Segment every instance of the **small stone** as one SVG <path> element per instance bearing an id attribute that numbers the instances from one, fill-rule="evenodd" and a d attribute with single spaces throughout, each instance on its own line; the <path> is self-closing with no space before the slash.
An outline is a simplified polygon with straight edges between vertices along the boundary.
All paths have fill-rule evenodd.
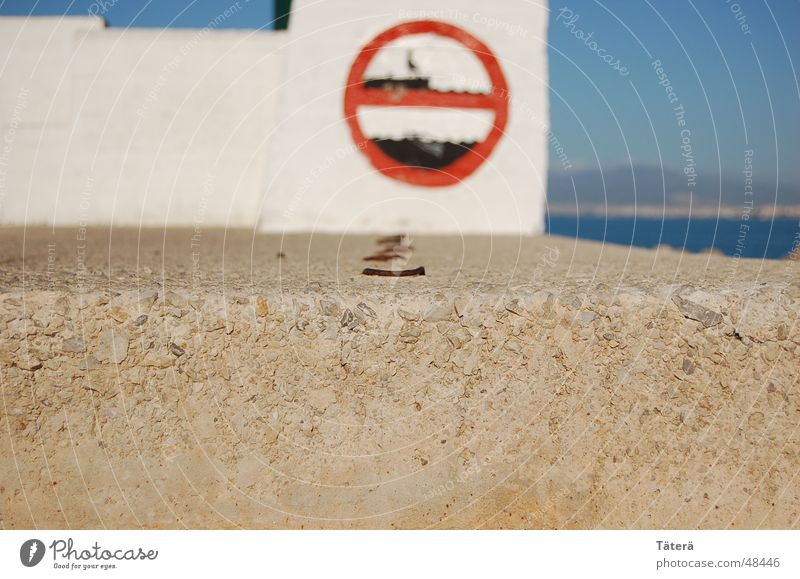
<path id="1" fill-rule="evenodd" d="M 94 355 L 89 355 L 80 361 L 78 368 L 82 371 L 88 371 L 93 370 L 99 366 L 99 362 Z"/>
<path id="2" fill-rule="evenodd" d="M 110 307 L 108 311 L 111 318 L 120 323 L 123 323 L 129 319 L 128 313 L 119 307 Z"/>
<path id="3" fill-rule="evenodd" d="M 361 303 L 354 308 L 353 313 L 356 319 L 358 324 L 363 324 L 361 325 L 367 326 L 370 320 L 374 319 L 374 310 L 365 304 L 365 308 L 361 308 Z"/>
<path id="4" fill-rule="evenodd" d="M 354 315 L 350 309 L 346 309 L 343 314 L 340 320 L 340 325 L 343 327 L 350 326 L 354 320 Z"/>
<path id="5" fill-rule="evenodd" d="M 192 392 L 196 394 L 201 392 L 204 388 L 204 384 L 199 382 L 195 382 L 192 386 Z"/>
<path id="6" fill-rule="evenodd" d="M 419 327 L 407 324 L 400 330 L 399 336 L 402 342 L 409 343 L 413 343 L 417 342 L 421 334 L 421 331 Z"/>
<path id="7" fill-rule="evenodd" d="M 139 327 L 146 323 L 148 319 L 148 317 L 146 314 L 142 314 L 137 317 L 133 322 L 135 326 Z"/>
<path id="8" fill-rule="evenodd" d="M 464 328 L 459 326 L 455 329 L 447 334 L 447 337 L 450 342 L 457 350 L 472 340 L 472 335 L 469 331 Z"/>
<path id="9" fill-rule="evenodd" d="M 413 312 L 400 308 L 397 309 L 398 316 L 407 321 L 418 321 L 420 318 L 419 313 Z"/>
<path id="10" fill-rule="evenodd" d="M 431 322 L 436 322 L 445 321 L 450 319 L 453 308 L 450 303 L 445 303 L 439 302 L 431 305 L 422 316 L 424 321 Z"/>
<path id="11" fill-rule="evenodd" d="M 523 307 L 520 304 L 518 299 L 514 299 L 505 305 L 505 309 L 510 312 L 521 317 L 526 317 L 527 313 Z"/>
<path id="12" fill-rule="evenodd" d="M 73 338 L 66 339 L 62 341 L 62 351 L 69 353 L 85 353 L 87 349 L 85 342 L 82 338 L 76 337 L 71 337 Z"/>
<path id="13" fill-rule="evenodd" d="M 43 334 L 48 337 L 53 337 L 59 334 L 64 328 L 64 323 L 63 319 L 57 319 L 47 322 L 46 327 L 42 331 Z M 1 325 L 0 329 L 5 329 Z"/>
<path id="14" fill-rule="evenodd" d="M 151 291 L 143 294 L 142 295 L 138 302 L 139 310 L 149 311 L 152 306 L 156 301 L 158 297 L 158 291 Z"/>
<path id="15" fill-rule="evenodd" d="M 456 324 L 449 322 L 440 322 L 436 324 L 437 331 L 444 336 L 447 336 L 456 326 Z"/>
<path id="16" fill-rule="evenodd" d="M 439 349 L 434 351 L 434 355 L 433 360 L 434 365 L 439 368 L 444 368 L 450 359 L 451 353 L 448 349 Z"/>
<path id="17" fill-rule="evenodd" d="M 36 358 L 32 356 L 24 356 L 18 359 L 17 358 L 16 366 L 22 369 L 30 371 L 34 371 L 40 369 L 42 366 L 42 362 Z"/>
<path id="18" fill-rule="evenodd" d="M 172 307 L 180 309 L 188 306 L 188 301 L 183 297 L 172 291 L 167 291 L 164 296 L 164 302 L 168 305 Z"/>
<path id="19" fill-rule="evenodd" d="M 515 340 L 508 340 L 504 346 L 505 349 L 513 353 L 517 354 L 521 353 L 522 349 L 519 343 Z"/>
<path id="20" fill-rule="evenodd" d="M 270 313 L 269 304 L 267 299 L 259 295 L 256 299 L 256 306 L 255 310 L 258 317 L 266 317 Z"/>
<path id="21" fill-rule="evenodd" d="M 100 344 L 95 352 L 95 356 L 98 361 L 118 364 L 125 360 L 127 356 L 129 344 L 129 339 L 127 335 L 119 330 L 110 330 L 100 334 Z"/>
<path id="22" fill-rule="evenodd" d="M 683 316 L 690 319 L 701 322 L 706 329 L 722 323 L 723 319 L 722 315 L 689 300 L 687 300 L 676 294 L 672 298 L 673 303 L 677 306 Z"/>
<path id="23" fill-rule="evenodd" d="M 225 319 L 215 319 L 206 321 L 205 326 L 205 330 L 208 332 L 214 332 L 219 330 L 223 330 L 227 328 Z"/>
<path id="24" fill-rule="evenodd" d="M 165 354 L 158 353 L 151 351 L 146 354 L 142 362 L 145 367 L 167 368 L 171 366 L 174 359 Z"/>
<path id="25" fill-rule="evenodd" d="M 362 302 L 357 305 L 357 310 L 362 313 L 366 316 L 374 319 L 378 317 L 374 309 L 368 305 L 364 302 Z"/>
<path id="26" fill-rule="evenodd" d="M 418 337 L 421 335 L 421 331 L 419 327 L 411 325 L 407 325 L 401 330 L 400 335 L 402 337 Z"/>
<path id="27" fill-rule="evenodd" d="M 468 376 L 476 374 L 478 370 L 480 361 L 479 352 L 476 348 L 466 359 L 462 368 L 464 375 Z"/>
<path id="28" fill-rule="evenodd" d="M 170 342 L 169 347 L 170 352 L 177 357 L 183 356 L 185 354 L 185 350 L 173 342 Z"/>
<path id="29" fill-rule="evenodd" d="M 684 372 L 688 375 L 693 374 L 695 367 L 695 363 L 689 358 L 684 358 L 682 364 L 682 368 Z"/>
<path id="30" fill-rule="evenodd" d="M 319 307 L 322 314 L 326 316 L 337 317 L 340 315 L 341 309 L 340 305 L 334 301 L 325 299 L 321 299 L 319 302 Z"/>

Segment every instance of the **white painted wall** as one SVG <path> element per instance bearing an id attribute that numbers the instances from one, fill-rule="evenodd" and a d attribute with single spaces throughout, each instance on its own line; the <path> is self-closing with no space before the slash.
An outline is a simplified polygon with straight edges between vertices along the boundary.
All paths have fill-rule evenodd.
<path id="1" fill-rule="evenodd" d="M 368 232 L 511 233 L 531 234 L 543 231 L 547 164 L 546 133 L 549 125 L 546 39 L 548 18 L 546 0 L 505 0 L 493 3 L 482 0 L 405 0 L 400 3 L 389 0 L 340 0 L 334 1 L 294 0 L 290 31 L 286 87 L 281 99 L 277 136 L 272 142 L 271 163 L 266 187 L 262 226 L 266 231 L 298 231 L 303 230 Z M 458 184 L 442 187 L 412 186 L 379 173 L 354 142 L 343 111 L 344 90 L 352 64 L 359 51 L 380 33 L 400 23 L 418 20 L 438 20 L 460 27 L 486 44 L 499 60 L 511 93 L 509 119 L 504 136 L 481 168 Z M 392 72 L 396 76 L 414 76 L 406 63 L 408 48 L 412 46 L 415 68 L 427 74 L 438 90 L 480 90 L 488 84 L 473 55 L 464 55 L 450 40 L 408 38 L 392 43 L 371 62 L 366 75 Z M 454 137 L 485 133 L 486 120 L 476 110 L 417 108 L 418 111 L 361 107 L 359 117 L 369 136 L 402 136 L 407 129 L 426 138 L 432 133 Z"/>
<path id="2" fill-rule="evenodd" d="M 267 160 L 266 148 L 274 122 L 283 73 L 281 50 L 286 34 L 279 32 L 204 30 L 106 29 L 98 18 L 0 18 L 0 54 L 6 55 L 0 70 L 0 222 L 7 224 L 41 224 L 110 223 L 151 226 L 204 224 L 255 227 Z"/>

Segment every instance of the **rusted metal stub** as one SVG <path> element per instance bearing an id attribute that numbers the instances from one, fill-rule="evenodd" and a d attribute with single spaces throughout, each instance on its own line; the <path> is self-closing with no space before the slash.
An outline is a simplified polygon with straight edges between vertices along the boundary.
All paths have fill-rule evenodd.
<path id="1" fill-rule="evenodd" d="M 402 259 L 406 257 L 397 253 L 385 253 L 381 252 L 370 256 L 364 257 L 362 261 L 372 261 L 379 262 L 390 261 L 394 259 Z"/>
<path id="2" fill-rule="evenodd" d="M 369 261 L 382 262 L 391 261 L 395 259 L 401 259 L 407 262 L 411 257 L 413 253 L 413 248 L 410 244 L 410 238 L 404 234 L 381 237 L 377 240 L 377 244 L 382 247 L 373 254 L 362 258 L 363 261 Z"/>
<path id="3" fill-rule="evenodd" d="M 382 262 L 398 260 L 402 260 L 404 264 L 408 262 L 413 253 L 413 249 L 410 245 L 410 237 L 404 234 L 381 237 L 376 241 L 382 248 L 372 255 L 363 258 L 364 261 L 371 261 Z M 403 277 L 425 275 L 425 271 L 424 267 L 419 267 L 414 269 L 410 269 L 398 270 L 399 269 L 386 270 L 371 268 L 365 268 L 361 273 L 367 275 L 393 277 Z"/>
<path id="4" fill-rule="evenodd" d="M 422 266 L 414 269 L 398 270 L 384 270 L 372 268 L 365 268 L 362 272 L 363 275 L 377 276 L 394 277 L 425 276 L 425 268 Z"/>

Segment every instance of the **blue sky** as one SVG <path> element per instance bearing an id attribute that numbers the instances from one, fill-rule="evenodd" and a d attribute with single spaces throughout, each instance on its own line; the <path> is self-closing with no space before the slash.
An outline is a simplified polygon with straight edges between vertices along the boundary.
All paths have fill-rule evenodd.
<path id="1" fill-rule="evenodd" d="M 800 183 L 800 99 L 796 73 L 800 74 L 800 44 L 795 29 L 800 22 L 800 3 L 795 0 L 744 0 L 739 2 L 687 0 L 604 0 L 572 0 L 551 3 L 550 52 L 552 125 L 561 141 L 567 143 L 569 156 L 576 166 L 597 166 L 597 156 L 603 165 L 633 162 L 657 164 L 661 158 L 668 167 L 685 168 L 682 132 L 688 128 L 691 150 L 699 172 L 739 177 L 745 165 L 745 151 L 752 150 L 753 171 L 761 181 Z M 593 33 L 598 45 L 622 61 L 630 73 L 624 76 L 612 68 L 575 35 L 577 27 Z M 658 60 L 679 101 L 671 103 L 652 62 Z M 685 126 L 679 128 L 674 108 L 683 104 Z M 572 22 L 560 8 L 569 9 L 580 18 Z"/>
<path id="2" fill-rule="evenodd" d="M 746 156 L 751 153 L 755 181 L 800 186 L 800 52 L 800 37 L 794 29 L 800 22 L 800 2 L 794 0 L 566 0 L 552 2 L 550 27 L 551 111 L 553 132 L 562 145 L 572 171 L 636 165 L 664 165 L 678 171 L 692 166 L 706 180 L 716 181 L 718 175 L 740 182 Z M 0 14 L 85 14 L 106 4 L 105 17 L 110 26 L 203 27 L 231 2 L 227 0 L 199 0 L 183 2 L 136 0 L 38 0 L 0 0 Z M 274 15 L 273 0 L 240 0 L 241 7 L 223 26 L 234 28 L 270 28 Z M 682 105 L 684 126 L 679 126 L 674 107 Z M 668 81 L 674 92 L 672 104 L 663 85 Z M 554 160 L 553 171 L 563 170 L 562 164 Z M 661 77 L 652 62 L 661 61 Z"/>
<path id="3" fill-rule="evenodd" d="M 122 27 L 164 27 L 203 28 L 223 10 L 235 3 L 236 0 L 28 0 L 0 0 L 0 14 L 26 15 L 31 14 L 56 15 L 64 14 L 81 15 L 101 12 L 109 26 Z M 232 28 L 271 28 L 274 10 L 274 0 L 239 0 L 239 9 L 223 22 L 219 27 Z"/>

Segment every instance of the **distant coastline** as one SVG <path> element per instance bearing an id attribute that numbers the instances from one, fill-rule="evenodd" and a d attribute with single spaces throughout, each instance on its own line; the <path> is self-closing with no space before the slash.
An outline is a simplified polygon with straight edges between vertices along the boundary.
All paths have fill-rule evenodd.
<path id="1" fill-rule="evenodd" d="M 547 210 L 550 215 L 559 216 L 619 217 L 664 218 L 682 218 L 691 217 L 695 218 L 744 219 L 770 220 L 775 219 L 800 219 L 800 206 L 795 205 L 751 207 L 717 206 L 705 205 L 683 206 L 637 205 L 613 205 L 582 203 L 578 205 L 561 203 L 548 203 Z"/>

